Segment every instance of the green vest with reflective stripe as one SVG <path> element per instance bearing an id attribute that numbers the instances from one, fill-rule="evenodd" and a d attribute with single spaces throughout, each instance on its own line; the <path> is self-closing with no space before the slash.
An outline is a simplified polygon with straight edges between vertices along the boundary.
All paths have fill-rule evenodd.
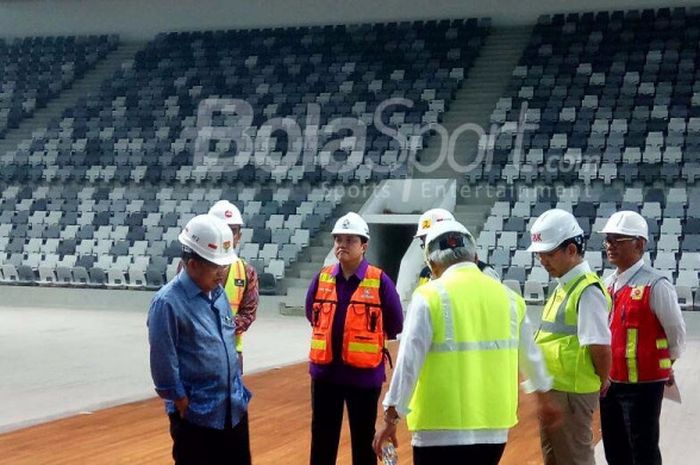
<path id="1" fill-rule="evenodd" d="M 520 327 L 525 314 L 525 304 L 522 298 L 506 288 L 499 282 L 484 274 L 475 267 L 461 267 L 456 269 L 448 269 L 446 274 L 421 286 L 416 292 L 424 298 L 429 306 L 433 332 L 431 346 L 421 369 L 411 402 L 407 421 L 410 431 L 431 430 L 502 429 L 513 427 L 517 422 L 518 386 L 518 350 Z"/>
<path id="2" fill-rule="evenodd" d="M 588 272 L 571 279 L 565 286 L 559 286 L 544 307 L 541 325 L 536 335 L 536 341 L 542 351 L 548 370 L 553 377 L 553 389 L 564 392 L 581 393 L 591 393 L 600 390 L 601 381 L 596 373 L 588 347 L 582 347 L 579 343 L 577 329 L 579 305 L 581 296 L 585 289 L 592 285 L 600 288 L 606 299 L 609 312 L 611 304 L 611 299 L 600 278 L 594 272 Z"/>

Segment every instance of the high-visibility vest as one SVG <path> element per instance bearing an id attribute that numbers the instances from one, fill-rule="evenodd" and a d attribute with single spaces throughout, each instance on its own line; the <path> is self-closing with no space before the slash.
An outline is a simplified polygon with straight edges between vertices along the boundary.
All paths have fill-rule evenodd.
<path id="1" fill-rule="evenodd" d="M 564 392 L 579 393 L 592 393 L 600 390 L 601 381 L 595 370 L 589 348 L 585 346 L 581 346 L 578 337 L 578 322 L 579 302 L 584 291 L 590 286 L 598 286 L 606 297 L 608 312 L 611 306 L 611 299 L 603 283 L 595 273 L 587 272 L 575 277 L 564 286 L 559 286 L 546 303 L 543 312 L 541 325 L 536 335 L 536 342 L 541 349 L 549 372 L 553 377 L 553 389 Z"/>
<path id="2" fill-rule="evenodd" d="M 410 431 L 431 430 L 496 429 L 510 428 L 517 423 L 518 389 L 518 352 L 520 328 L 525 314 L 525 301 L 497 281 L 479 271 L 477 267 L 456 268 L 416 290 L 428 303 L 433 331 L 432 342 L 419 375 L 407 418 Z"/>
<path id="3" fill-rule="evenodd" d="M 352 295 L 347 309 L 342 340 L 342 360 L 348 365 L 359 368 L 373 368 L 379 366 L 382 361 L 385 338 L 381 302 L 379 293 L 381 273 L 380 269 L 370 265 L 356 290 Z M 322 269 L 318 281 L 318 285 L 312 308 L 312 338 L 309 358 L 311 362 L 318 364 L 329 364 L 333 360 L 332 337 L 332 328 L 338 302 L 336 287 L 336 278 L 333 273 L 335 264 Z"/>
<path id="4" fill-rule="evenodd" d="M 666 333 L 650 307 L 650 293 L 655 283 L 666 278 L 648 265 L 643 265 L 630 279 L 625 286 L 621 287 L 613 296 L 613 311 L 611 319 L 612 348 L 612 362 L 610 378 L 616 382 L 633 383 L 666 380 L 670 376 L 671 362 Z M 614 289 L 608 289 L 612 293 Z"/>
<path id="5" fill-rule="evenodd" d="M 230 266 L 225 287 L 225 291 L 229 301 L 233 316 L 237 315 L 247 284 L 246 265 L 244 259 L 238 259 Z M 242 352 L 242 334 L 237 334 L 235 337 L 236 349 L 238 352 Z"/>

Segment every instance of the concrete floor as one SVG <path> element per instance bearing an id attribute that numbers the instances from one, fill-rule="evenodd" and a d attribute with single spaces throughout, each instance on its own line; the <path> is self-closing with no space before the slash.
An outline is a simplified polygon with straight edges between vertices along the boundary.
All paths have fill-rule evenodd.
<path id="1" fill-rule="evenodd" d="M 683 312 L 687 327 L 687 343 L 685 352 L 674 365 L 675 376 L 680 392 L 682 400 L 681 404 L 665 399 L 663 403 L 660 424 L 660 447 L 664 465 L 685 465 L 696 463 L 700 454 L 700 444 L 697 440 L 700 434 L 700 312 Z M 596 463 L 600 465 L 607 464 L 604 454 L 602 440 L 596 447 Z"/>
<path id="2" fill-rule="evenodd" d="M 0 287 L 0 396 L 3 400 L 0 409 L 0 433 L 53 419 L 153 397 L 154 393 L 149 369 L 146 318 L 148 306 L 152 294 L 110 291 Z M 279 297 L 262 297 L 258 319 L 250 329 L 245 341 L 245 369 L 248 374 L 306 360 L 308 352 L 309 326 L 304 317 L 283 317 L 278 314 Z"/>
<path id="3" fill-rule="evenodd" d="M 145 320 L 152 293 L 140 292 L 13 287 L 0 287 L 0 396 L 3 400 L 0 409 L 0 432 L 12 430 L 53 419 L 91 411 L 154 396 L 148 365 L 148 347 Z M 663 406 L 661 447 L 665 465 L 684 465 L 695 461 L 688 458 L 700 455 L 700 444 L 696 439 L 700 433 L 700 359 L 700 312 L 685 312 L 689 335 L 686 353 L 676 364 L 676 376 L 684 399 L 681 405 L 666 401 Z M 247 373 L 269 369 L 306 360 L 310 327 L 303 317 L 283 317 L 278 314 L 278 305 L 285 297 L 262 297 L 257 321 L 247 334 L 245 367 Z M 598 464 L 606 464 L 601 444 L 597 444 L 596 455 Z"/>

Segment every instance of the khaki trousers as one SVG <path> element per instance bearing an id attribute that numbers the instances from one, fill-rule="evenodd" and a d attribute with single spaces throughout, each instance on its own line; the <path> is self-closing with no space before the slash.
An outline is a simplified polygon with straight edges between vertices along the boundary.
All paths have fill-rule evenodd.
<path id="1" fill-rule="evenodd" d="M 592 428 L 592 420 L 593 414 L 598 407 L 599 399 L 599 392 L 580 394 L 557 391 L 552 390 L 550 394 L 558 403 L 563 413 L 563 422 L 558 428 L 548 429 L 540 425 L 540 433 L 542 452 L 545 465 L 595 465 Z"/>

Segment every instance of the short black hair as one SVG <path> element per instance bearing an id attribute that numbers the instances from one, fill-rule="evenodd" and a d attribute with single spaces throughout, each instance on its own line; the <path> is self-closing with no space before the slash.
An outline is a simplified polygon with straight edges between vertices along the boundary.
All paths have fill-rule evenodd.
<path id="1" fill-rule="evenodd" d="M 205 259 L 188 247 L 183 245 L 182 247 L 181 256 L 182 260 L 186 262 L 189 260 L 193 259 L 201 261 L 206 261 Z"/>
<path id="2" fill-rule="evenodd" d="M 586 247 L 586 243 L 584 235 L 580 235 L 567 239 L 560 244 L 558 248 L 565 249 L 570 244 L 574 244 L 576 248 L 577 254 L 580 256 L 584 256 L 585 251 Z"/>

